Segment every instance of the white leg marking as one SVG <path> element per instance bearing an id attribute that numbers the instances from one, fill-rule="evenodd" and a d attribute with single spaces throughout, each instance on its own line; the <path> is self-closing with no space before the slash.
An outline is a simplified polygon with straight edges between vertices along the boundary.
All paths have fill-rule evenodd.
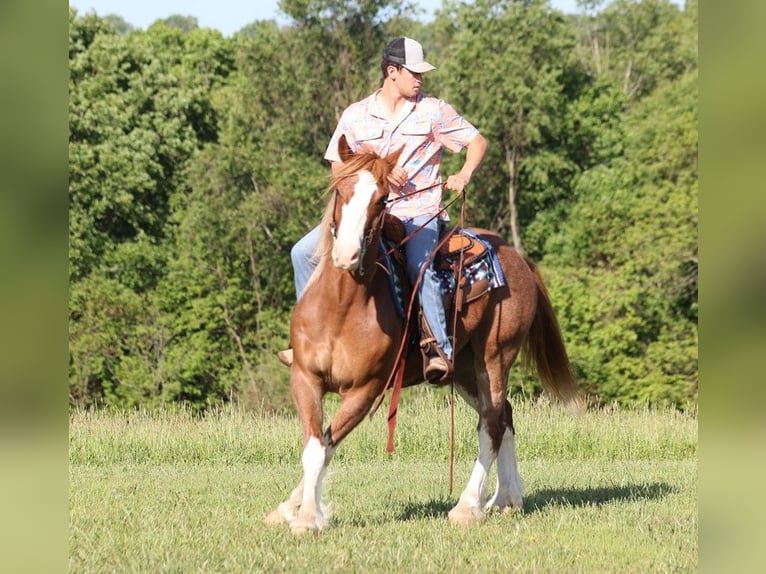
<path id="1" fill-rule="evenodd" d="M 296 520 L 304 495 L 304 479 L 302 478 L 298 485 L 293 489 L 287 500 L 279 504 L 278 507 L 264 518 L 264 522 L 268 524 L 279 524 L 286 523 L 290 524 Z M 334 447 L 329 446 L 325 448 L 325 460 L 324 467 L 319 473 L 316 489 L 320 496 L 320 512 L 324 517 L 329 517 L 329 510 L 322 504 L 321 497 L 321 484 L 326 471 L 335 451 Z"/>
<path id="2" fill-rule="evenodd" d="M 290 523 L 295 520 L 302 499 L 304 488 L 302 479 L 297 486 L 293 490 L 287 500 L 279 504 L 277 508 L 268 515 L 264 520 L 268 524 Z"/>
<path id="3" fill-rule="evenodd" d="M 325 444 L 315 437 L 311 437 L 308 441 L 302 455 L 302 462 L 304 471 L 302 499 L 297 517 L 291 524 L 292 532 L 298 534 L 311 530 L 320 530 L 328 525 L 321 511 L 321 484 L 326 468 L 327 456 Z"/>
<path id="4" fill-rule="evenodd" d="M 498 476 L 496 493 L 487 504 L 487 508 L 495 507 L 503 512 L 508 508 L 521 509 L 523 505 L 524 482 L 518 472 L 515 444 L 515 438 L 510 429 L 506 429 L 503 438 L 497 459 L 497 472 Z"/>
<path id="5" fill-rule="evenodd" d="M 476 506 L 480 505 L 484 495 L 486 484 L 491 466 L 494 459 L 490 437 L 482 424 L 479 433 L 479 455 L 468 483 L 461 497 L 467 503 L 471 506 Z"/>
<path id="6" fill-rule="evenodd" d="M 449 513 L 449 518 L 452 523 L 465 524 L 483 519 L 483 501 L 485 493 L 486 484 L 491 466 L 494 461 L 495 455 L 493 451 L 491 439 L 482 422 L 479 431 L 479 454 L 465 490 L 463 491 L 457 504 Z"/>

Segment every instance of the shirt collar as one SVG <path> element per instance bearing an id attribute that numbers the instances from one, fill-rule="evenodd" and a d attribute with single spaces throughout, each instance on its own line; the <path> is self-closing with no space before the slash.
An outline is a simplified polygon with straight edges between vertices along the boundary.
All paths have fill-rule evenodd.
<path id="1" fill-rule="evenodd" d="M 369 105 L 368 103 L 368 113 L 381 120 L 386 120 L 385 116 L 382 114 L 378 100 L 378 95 L 382 90 L 382 88 L 378 88 L 371 96 Z M 418 94 L 415 98 L 407 98 L 404 109 L 407 113 L 401 112 L 400 119 L 408 116 L 414 109 L 416 104 L 423 96 L 422 94 Z"/>

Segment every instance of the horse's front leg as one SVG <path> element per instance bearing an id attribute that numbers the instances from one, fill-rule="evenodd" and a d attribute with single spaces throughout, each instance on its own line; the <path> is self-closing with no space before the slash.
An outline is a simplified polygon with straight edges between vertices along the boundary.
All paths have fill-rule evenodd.
<path id="1" fill-rule="evenodd" d="M 295 406 L 301 420 L 304 438 L 302 456 L 303 478 L 293 490 L 287 500 L 283 502 L 264 519 L 268 523 L 289 523 L 292 533 L 299 534 L 310 530 L 315 531 L 325 528 L 328 524 L 321 507 L 321 490 L 322 480 L 333 454 L 334 450 L 322 434 L 321 429 L 323 417 L 322 400 L 324 394 L 320 380 L 304 373 L 298 366 L 293 366 L 291 373 L 291 389 Z"/>
<path id="2" fill-rule="evenodd" d="M 287 500 L 279 504 L 277 508 L 267 515 L 264 519 L 265 524 L 274 524 L 291 523 L 295 520 L 303 497 L 304 485 L 303 478 L 293 490 Z"/>
<path id="3" fill-rule="evenodd" d="M 362 386 L 344 391 L 341 395 L 341 403 L 331 422 L 326 434 L 328 439 L 336 446 L 358 425 L 369 412 L 376 398 L 382 390 L 385 381 L 377 378 L 372 378 Z"/>
<path id="4" fill-rule="evenodd" d="M 312 433 L 305 441 L 302 456 L 302 463 L 304 474 L 302 482 L 303 488 L 300 504 L 296 518 L 289 524 L 292 534 L 302 534 L 309 531 L 320 531 L 329 525 L 321 504 L 322 483 L 329 463 L 334 452 L 334 447 L 326 442 L 326 438 Z"/>

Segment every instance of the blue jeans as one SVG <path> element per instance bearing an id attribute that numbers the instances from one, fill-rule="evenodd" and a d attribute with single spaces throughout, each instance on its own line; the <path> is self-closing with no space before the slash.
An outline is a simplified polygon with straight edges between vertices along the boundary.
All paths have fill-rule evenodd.
<path id="1" fill-rule="evenodd" d="M 427 322 L 439 346 L 446 356 L 451 360 L 453 351 L 451 342 L 447 336 L 446 317 L 442 299 L 441 288 L 432 264 L 428 264 L 418 289 L 418 294 L 421 306 Z M 412 285 L 416 281 L 422 267 L 438 244 L 441 222 L 438 218 L 434 218 L 424 227 L 415 233 L 432 216 L 419 216 L 409 221 L 403 222 L 408 235 L 413 234 L 404 246 L 407 264 L 407 272 Z"/>
<path id="2" fill-rule="evenodd" d="M 294 271 L 294 277 L 297 301 L 302 297 L 306 284 L 318 264 L 318 259 L 314 256 L 314 252 L 318 244 L 321 237 L 321 226 L 317 226 L 309 232 L 295 244 L 291 250 L 291 258 Z"/>
<path id="3" fill-rule="evenodd" d="M 418 289 L 419 300 L 427 321 L 439 346 L 448 358 L 452 359 L 452 345 L 447 336 L 446 316 L 443 305 L 440 284 L 435 275 L 433 266 L 429 265 L 425 272 Z M 423 228 L 412 236 L 404 246 L 407 263 L 407 273 L 412 284 L 416 281 L 422 266 L 439 242 L 440 219 L 434 218 Z M 314 255 L 314 251 L 321 236 L 321 230 L 318 225 L 296 243 L 291 250 L 291 258 L 293 266 L 297 299 L 300 300 L 306 285 L 318 262 Z M 420 216 L 404 223 L 405 229 L 408 235 L 412 233 L 428 220 L 431 216 Z"/>

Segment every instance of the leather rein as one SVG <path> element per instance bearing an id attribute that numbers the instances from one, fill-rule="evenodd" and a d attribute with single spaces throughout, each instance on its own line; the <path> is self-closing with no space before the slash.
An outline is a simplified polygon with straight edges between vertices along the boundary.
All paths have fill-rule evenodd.
<path id="1" fill-rule="evenodd" d="M 373 405 L 369 416 L 372 417 L 383 402 L 385 395 L 393 380 L 393 385 L 388 416 L 388 435 L 387 452 L 394 453 L 394 445 L 393 441 L 400 394 L 403 383 L 409 337 L 409 329 L 415 300 L 417 296 L 419 286 L 424 276 L 427 266 L 431 264 L 436 254 L 450 239 L 459 227 L 463 227 L 465 216 L 466 196 L 464 191 L 451 200 L 434 215 L 419 227 L 409 234 L 383 254 L 379 258 L 385 257 L 401 247 L 434 219 L 443 213 L 460 198 L 462 200 L 461 209 L 458 225 L 451 228 L 440 241 L 421 267 L 418 277 L 413 285 L 409 303 L 405 316 L 404 329 L 392 370 L 380 394 Z M 455 431 L 454 424 L 454 379 L 450 376 L 450 456 L 449 479 L 449 495 L 453 493 Z M 444 187 L 447 183 L 439 183 L 407 194 L 387 199 L 386 203 L 392 203 L 440 185 Z M 458 279 L 462 273 L 464 255 L 461 250 L 458 267 L 456 272 Z M 459 309 L 455 306 L 453 317 L 453 337 L 456 332 L 457 320 Z M 453 358 L 452 373 L 455 364 L 457 345 L 453 339 Z"/>
<path id="2" fill-rule="evenodd" d="M 465 215 L 466 197 L 464 191 L 441 207 L 433 216 L 387 251 L 379 255 L 376 264 L 380 264 L 381 260 L 400 248 L 432 221 L 443 213 L 459 199 L 462 199 L 460 219 L 457 226 L 453 226 L 440 241 L 421 267 L 420 272 L 412 288 L 409 304 L 405 315 L 404 328 L 400 345 L 387 381 L 372 407 L 369 415 L 371 419 L 384 400 L 387 391 L 393 384 L 388 416 L 388 435 L 387 452 L 394 453 L 394 445 L 393 441 L 400 394 L 403 384 L 412 312 L 420 284 L 428 266 L 444 244 L 446 244 L 459 227 L 463 226 Z M 387 209 L 382 209 L 373 221 L 365 233 L 361 247 L 359 275 L 363 276 L 365 272 L 363 261 L 369 245 L 374 239 L 377 233 L 381 232 Z M 455 431 L 454 426 L 454 379 L 450 376 L 450 449 L 449 494 L 452 495 L 453 488 Z M 445 181 L 404 194 L 386 198 L 383 203 L 389 205 L 438 186 L 447 186 Z M 336 187 L 334 195 L 334 203 L 330 227 L 330 231 L 333 237 L 337 238 L 337 228 L 335 214 L 339 192 Z M 461 277 L 463 264 L 463 255 L 461 251 L 456 277 Z M 458 310 L 455 305 L 453 320 L 453 337 L 456 332 Z M 452 372 L 454 372 L 455 356 L 453 356 Z M 457 349 L 457 343 L 453 341 L 453 349 Z"/>

